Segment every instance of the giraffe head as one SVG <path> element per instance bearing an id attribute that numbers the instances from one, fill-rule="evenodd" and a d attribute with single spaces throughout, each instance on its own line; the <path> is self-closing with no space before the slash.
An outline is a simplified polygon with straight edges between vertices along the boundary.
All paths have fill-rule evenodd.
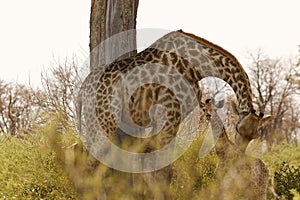
<path id="1" fill-rule="evenodd" d="M 203 110 L 205 114 L 207 120 L 210 120 L 212 115 L 212 111 L 213 113 L 214 111 L 223 107 L 225 102 L 223 101 L 225 100 L 223 100 L 216 102 L 214 98 L 213 97 L 205 100 L 205 104 L 203 104 Z"/>
<path id="2" fill-rule="evenodd" d="M 266 116 L 262 113 L 261 112 L 257 115 L 255 110 L 251 110 L 250 112 L 241 111 L 238 107 L 233 101 L 232 103 L 233 111 L 237 114 L 238 114 L 240 118 L 236 126 L 237 133 L 236 135 L 235 142 L 241 149 L 241 150 L 245 151 L 250 141 L 259 137 L 260 135 L 258 131 L 259 127 L 272 118 L 272 116 Z"/>

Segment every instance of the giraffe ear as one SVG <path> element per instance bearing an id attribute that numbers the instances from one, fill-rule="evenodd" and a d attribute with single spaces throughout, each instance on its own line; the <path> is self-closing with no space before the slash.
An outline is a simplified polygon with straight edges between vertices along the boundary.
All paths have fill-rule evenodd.
<path id="1" fill-rule="evenodd" d="M 270 115 L 263 117 L 261 120 L 260 124 L 262 125 L 266 122 L 272 119 L 273 117 Z"/>

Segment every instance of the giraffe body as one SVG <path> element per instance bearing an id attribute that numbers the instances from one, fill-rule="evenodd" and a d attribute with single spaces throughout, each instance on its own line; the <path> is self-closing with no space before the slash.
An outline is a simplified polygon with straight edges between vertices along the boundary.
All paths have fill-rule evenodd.
<path id="1" fill-rule="evenodd" d="M 165 108 L 166 114 L 162 117 L 167 119 L 164 124 L 160 129 L 164 136 L 156 136 L 144 144 L 147 144 L 156 139 L 159 141 L 150 149 L 154 150 L 170 142 L 176 133 L 180 120 L 192 111 L 196 106 L 201 104 L 201 99 L 202 95 L 197 82 L 206 77 L 211 76 L 220 78 L 225 81 L 232 87 L 236 94 L 239 104 L 239 109 L 246 112 L 252 109 L 252 100 L 250 87 L 248 78 L 245 72 L 234 56 L 225 50 L 201 38 L 184 32 L 180 30 L 168 34 L 159 39 L 148 48 L 134 56 L 126 59 L 114 62 L 101 69 L 91 72 L 85 80 L 81 88 L 79 96 L 83 101 L 83 106 L 86 111 L 83 111 L 85 122 L 91 118 L 93 114 L 89 114 L 94 111 L 100 128 L 106 137 L 110 138 L 114 138 L 119 128 L 120 121 L 129 125 L 132 132 L 138 132 L 144 128 L 157 125 L 160 119 L 155 119 L 155 116 L 150 116 L 152 107 L 157 104 L 161 105 Z M 90 124 L 87 132 L 92 143 L 95 138 L 95 125 Z M 177 93 L 174 98 L 175 91 Z"/>

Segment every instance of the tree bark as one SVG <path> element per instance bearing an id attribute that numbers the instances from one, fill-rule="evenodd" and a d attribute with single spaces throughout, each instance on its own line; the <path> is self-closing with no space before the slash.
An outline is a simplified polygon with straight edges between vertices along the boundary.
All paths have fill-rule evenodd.
<path id="1" fill-rule="evenodd" d="M 90 23 L 90 70 L 92 71 L 112 62 L 116 59 L 122 59 L 134 55 L 136 52 L 136 31 L 135 33 L 137 11 L 139 0 L 92 0 L 91 8 Z M 117 35 L 115 34 L 120 34 L 116 39 L 111 39 L 113 35 Z"/>
<path id="2" fill-rule="evenodd" d="M 92 0 L 91 4 L 90 25 L 90 71 L 99 70 L 103 70 L 105 65 L 117 60 L 132 56 L 136 54 L 136 19 L 139 0 Z M 111 172 L 109 179 L 105 177 L 105 173 L 102 178 L 102 182 L 112 182 L 105 186 L 99 193 L 98 198 L 102 199 L 106 198 L 111 199 L 115 194 L 121 198 L 125 193 L 123 189 L 126 188 L 125 185 L 129 185 L 129 187 L 133 188 L 133 174 L 116 171 L 112 169 L 106 169 Z M 114 191 L 110 186 L 115 186 L 119 185 L 121 179 L 124 186 L 118 190 Z"/>

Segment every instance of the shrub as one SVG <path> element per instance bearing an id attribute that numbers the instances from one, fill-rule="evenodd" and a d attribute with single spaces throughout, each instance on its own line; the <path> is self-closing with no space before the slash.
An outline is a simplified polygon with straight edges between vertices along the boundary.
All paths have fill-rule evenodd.
<path id="1" fill-rule="evenodd" d="M 296 167 L 285 162 L 283 162 L 281 166 L 275 171 L 274 176 L 275 191 L 279 196 L 283 196 L 286 199 L 292 200 L 294 196 L 295 191 L 299 193 L 300 193 L 300 167 Z M 291 191 L 294 190 L 294 192 Z"/>
<path id="2" fill-rule="evenodd" d="M 55 153 L 45 146 L 38 143 L 39 139 L 25 136 L 21 138 L 11 137 L 7 137 L 7 139 L 0 144 L 0 199 L 76 199 L 76 194 L 72 184 L 66 176 L 57 161 Z"/>

